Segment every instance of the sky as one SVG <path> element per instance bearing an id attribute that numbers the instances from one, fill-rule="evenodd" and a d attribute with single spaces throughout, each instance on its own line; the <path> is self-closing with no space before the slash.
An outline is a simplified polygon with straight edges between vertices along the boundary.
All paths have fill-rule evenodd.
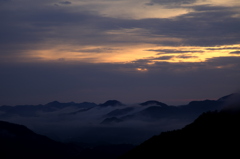
<path id="1" fill-rule="evenodd" d="M 240 1 L 236 0 L 71 0 L 67 1 L 55 0 L 0 0 L 0 105 L 43 104 L 56 100 L 62 102 L 88 102 L 103 103 L 107 100 L 114 99 L 126 103 L 139 103 L 149 100 L 155 100 L 174 105 L 186 104 L 193 100 L 216 99 L 240 90 Z"/>

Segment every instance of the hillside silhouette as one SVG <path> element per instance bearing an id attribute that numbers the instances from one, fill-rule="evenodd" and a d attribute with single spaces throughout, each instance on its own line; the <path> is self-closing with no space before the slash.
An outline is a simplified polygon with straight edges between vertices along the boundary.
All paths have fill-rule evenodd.
<path id="1" fill-rule="evenodd" d="M 111 145 L 100 145 L 92 147 L 85 147 L 81 145 L 67 143 L 63 143 L 52 140 L 45 136 L 34 133 L 33 131 L 22 125 L 7 122 L 3 121 L 0 121 L 0 159 L 12 159 L 16 158 L 33 159 L 53 158 L 60 159 L 82 159 L 80 158 L 87 159 L 113 159 L 128 151 L 135 146 L 127 144 Z"/>
<path id="2" fill-rule="evenodd" d="M 3 121 L 0 121 L 0 158 L 3 159 L 23 158 L 28 159 L 34 159 L 32 158 L 39 159 L 46 158 L 46 157 L 63 159 L 74 155 L 74 151 L 73 151 L 66 145 L 62 143 L 52 140 L 45 136 L 37 134 L 32 131 L 26 127 L 25 126 L 7 122 Z"/>
<path id="3" fill-rule="evenodd" d="M 236 111 L 231 109 L 225 109 L 220 111 L 212 111 L 204 113 L 197 118 L 194 122 L 188 125 L 181 129 L 171 131 L 163 132 L 159 135 L 155 136 L 144 142 L 132 150 L 120 157 L 119 159 L 146 158 L 160 158 L 164 157 L 171 158 L 177 157 L 192 158 L 207 158 L 211 157 L 216 158 L 220 157 L 233 158 L 239 158 L 239 151 L 240 135 L 240 110 Z"/>

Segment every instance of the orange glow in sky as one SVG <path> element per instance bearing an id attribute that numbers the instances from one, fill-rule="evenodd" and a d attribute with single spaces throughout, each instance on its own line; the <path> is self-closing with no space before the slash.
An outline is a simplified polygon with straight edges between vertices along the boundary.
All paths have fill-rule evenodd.
<path id="1" fill-rule="evenodd" d="M 204 47 L 196 46 L 197 47 L 190 46 L 180 46 L 176 47 L 168 46 L 163 46 L 159 47 L 147 45 L 137 45 L 132 47 L 127 46 L 107 48 L 96 46 L 97 47 L 92 46 L 86 47 L 83 49 L 73 48 L 72 45 L 70 50 L 66 45 L 64 50 L 62 47 L 46 50 L 30 51 L 27 55 L 28 58 L 46 61 L 79 61 L 87 63 L 127 63 L 132 62 L 138 60 L 149 60 L 148 64 L 154 64 L 154 62 L 168 62 L 172 63 L 185 62 L 203 62 L 209 59 L 216 57 L 227 57 L 232 56 L 239 57 L 240 54 L 235 54 L 233 53 L 239 50 L 240 45 L 227 45 L 211 47 Z"/>

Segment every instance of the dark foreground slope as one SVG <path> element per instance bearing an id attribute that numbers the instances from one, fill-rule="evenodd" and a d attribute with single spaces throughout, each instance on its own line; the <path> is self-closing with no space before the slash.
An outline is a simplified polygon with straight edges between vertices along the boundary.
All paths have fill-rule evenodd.
<path id="1" fill-rule="evenodd" d="M 74 155 L 74 153 L 65 145 L 59 142 L 54 141 L 44 136 L 35 133 L 24 126 L 3 121 L 0 121 L 0 158 L 3 159 L 23 158 L 27 159 L 30 159 L 55 158 L 62 159 Z"/>
<path id="2" fill-rule="evenodd" d="M 202 157 L 207 158 L 212 157 L 216 158 L 220 157 L 235 158 L 239 158 L 240 156 L 239 148 L 240 140 L 240 110 L 223 110 L 221 111 L 217 111 L 204 113 L 197 118 L 194 122 L 179 130 L 164 132 L 157 136 L 154 136 L 131 151 L 120 157 L 120 159 L 145 158 L 153 159 L 154 158 L 171 158 L 175 157 L 194 158 L 198 158 Z"/>
<path id="3" fill-rule="evenodd" d="M 80 145 L 74 144 L 66 144 L 52 140 L 45 136 L 37 134 L 32 131 L 26 127 L 22 125 L 6 122 L 4 121 L 0 121 L 0 159 L 12 159 L 16 158 L 33 159 L 41 159 L 45 158 L 60 159 L 114 159 L 121 155 L 121 154 L 125 153 L 135 146 L 127 144 L 115 145 L 101 145 L 93 147 L 84 147 Z"/>

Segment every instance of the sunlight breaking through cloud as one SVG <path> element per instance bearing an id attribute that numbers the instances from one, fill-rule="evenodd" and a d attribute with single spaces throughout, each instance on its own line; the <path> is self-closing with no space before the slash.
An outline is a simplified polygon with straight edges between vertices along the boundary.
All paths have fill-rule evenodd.
<path id="1" fill-rule="evenodd" d="M 231 56 L 240 57 L 239 53 L 233 53 L 239 51 L 240 45 L 227 45 L 211 47 L 187 46 L 180 46 L 176 47 L 170 46 L 164 46 L 158 47 L 152 45 L 150 49 L 148 45 L 138 46 L 137 45 L 129 49 L 129 46 L 123 46 L 114 48 L 106 48 L 99 46 L 94 47 L 94 46 L 85 47 L 84 49 L 76 48 L 74 50 L 74 46 L 68 47 L 67 45 L 65 49 L 62 48 L 47 50 L 31 51 L 26 58 L 32 59 L 36 59 L 42 61 L 55 61 L 59 60 L 74 61 L 80 61 L 88 63 L 130 63 L 134 61 L 143 59 L 148 60 L 149 65 L 155 62 L 168 62 L 172 63 L 187 62 L 204 62 L 209 59 L 217 57 L 227 57 Z"/>
<path id="2" fill-rule="evenodd" d="M 94 97 L 98 100 L 109 98 L 117 98 L 131 100 L 156 97 L 168 99 L 171 93 L 171 100 L 174 100 L 172 95 L 179 98 L 204 98 L 207 94 L 213 96 L 220 93 L 228 93 L 239 88 L 240 40 L 240 1 L 236 0 L 90 0 L 20 0 L 0 0 L 0 15 L 1 19 L 0 30 L 0 72 L 1 78 L 0 103 L 20 102 L 25 103 L 36 101 L 44 101 L 55 99 L 62 99 L 66 100 L 75 99 L 90 100 Z"/>

